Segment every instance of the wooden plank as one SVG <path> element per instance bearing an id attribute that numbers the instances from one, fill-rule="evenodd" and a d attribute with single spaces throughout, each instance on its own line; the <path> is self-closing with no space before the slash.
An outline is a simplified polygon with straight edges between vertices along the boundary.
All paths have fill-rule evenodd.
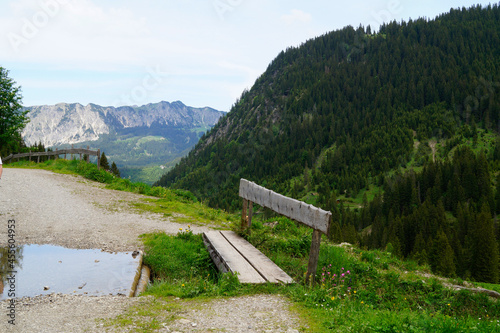
<path id="1" fill-rule="evenodd" d="M 219 231 L 208 231 L 203 234 L 204 238 L 211 248 L 209 251 L 215 263 L 221 265 L 221 261 L 226 270 L 233 273 L 239 273 L 238 278 L 241 283 L 265 283 L 264 279 L 226 239 L 222 235 Z M 219 268 L 219 270 L 224 271 L 224 269 Z"/>
<path id="2" fill-rule="evenodd" d="M 221 233 L 242 256 L 263 276 L 266 281 L 273 283 L 282 283 L 286 284 L 290 283 L 294 283 L 293 279 L 271 260 L 260 251 L 244 239 L 232 231 L 221 231 Z"/>
<path id="3" fill-rule="evenodd" d="M 245 179 L 241 179 L 240 182 L 239 194 L 242 198 L 256 203 L 264 207 L 270 208 L 280 214 L 290 218 L 322 232 L 327 235 L 332 214 L 329 212 L 313 206 L 279 194 L 267 189 Z"/>

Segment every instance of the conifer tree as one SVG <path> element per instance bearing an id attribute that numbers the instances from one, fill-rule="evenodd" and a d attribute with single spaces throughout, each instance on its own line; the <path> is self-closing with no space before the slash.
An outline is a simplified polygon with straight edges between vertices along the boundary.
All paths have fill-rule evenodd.
<path id="1" fill-rule="evenodd" d="M 412 254 L 413 258 L 420 264 L 424 264 L 427 263 L 428 259 L 427 257 L 428 255 L 426 248 L 426 244 L 423 236 L 421 232 L 418 234 L 415 239 L 415 243 L 414 248 Z"/>
<path id="2" fill-rule="evenodd" d="M 105 170 L 109 170 L 110 168 L 109 163 L 106 156 L 104 152 L 102 152 L 100 160 L 100 167 L 101 167 Z"/>
<path id="3" fill-rule="evenodd" d="M 440 229 L 437 236 L 432 250 L 431 259 L 431 267 L 433 272 L 441 274 L 445 276 L 451 277 L 455 275 L 456 269 L 454 261 L 454 252 L 450 244 L 446 235 L 442 229 Z"/>
<path id="4" fill-rule="evenodd" d="M 110 170 L 112 174 L 119 178 L 121 177 L 120 172 L 117 166 L 113 160 L 113 162 L 111 166 L 111 170 Z"/>
<path id="5" fill-rule="evenodd" d="M 498 244 L 496 240 L 494 226 L 490 211 L 488 204 L 483 204 L 481 211 L 477 216 L 475 225 L 472 236 L 473 246 L 472 275 L 476 280 L 491 283 L 498 283 L 499 279 L 499 259 Z"/>
<path id="6" fill-rule="evenodd" d="M 331 225 L 330 232 L 330 239 L 335 243 L 341 243 L 342 241 L 342 234 L 340 226 L 338 221 L 333 221 Z"/>

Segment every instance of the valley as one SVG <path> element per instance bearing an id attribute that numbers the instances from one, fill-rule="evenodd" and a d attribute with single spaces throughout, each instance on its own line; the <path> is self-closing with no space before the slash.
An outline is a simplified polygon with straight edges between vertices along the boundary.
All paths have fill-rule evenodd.
<path id="1" fill-rule="evenodd" d="M 110 161 L 114 161 L 122 173 L 122 177 L 151 184 L 157 180 L 196 144 L 201 136 L 214 125 L 224 113 L 210 108 L 195 108 L 189 107 L 180 102 L 162 102 L 136 107 L 104 107 L 93 104 L 86 105 L 61 103 L 53 106 L 35 106 L 26 108 L 30 120 L 22 134 L 26 144 L 30 146 L 41 143 L 47 148 L 68 148 L 73 144 L 79 147 L 89 146 L 93 149 L 101 149 Z"/>

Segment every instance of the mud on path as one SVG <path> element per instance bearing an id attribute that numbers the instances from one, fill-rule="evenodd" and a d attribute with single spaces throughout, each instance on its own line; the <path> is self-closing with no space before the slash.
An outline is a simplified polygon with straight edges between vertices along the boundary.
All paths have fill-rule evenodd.
<path id="1" fill-rule="evenodd" d="M 6 247 L 8 239 L 7 221 L 12 219 L 16 222 L 16 245 L 31 244 L 47 244 L 58 245 L 70 248 L 93 249 L 102 249 L 108 251 L 131 251 L 142 248 L 142 244 L 138 238 L 140 234 L 159 231 L 173 234 L 187 225 L 175 223 L 162 215 L 137 212 L 130 208 L 130 203 L 140 201 L 144 196 L 126 192 L 105 189 L 104 185 L 90 181 L 78 176 L 57 174 L 45 170 L 17 169 L 5 168 L 0 183 L 0 247 Z M 25 298 L 18 301 L 16 309 L 16 323 L 15 327 L 7 323 L 7 301 L 0 302 L 0 331 L 37 332 L 105 332 L 113 329 L 99 324 L 99 319 L 116 317 L 138 302 L 153 302 L 153 298 L 131 298 L 116 296 L 93 297 L 65 295 L 50 295 L 41 297 Z M 289 302 L 279 296 L 261 296 L 246 297 L 244 302 L 237 300 L 211 300 L 210 307 L 216 308 L 222 304 L 231 308 L 231 301 L 239 304 L 238 312 L 247 313 L 249 321 L 244 324 L 245 329 L 234 325 L 233 317 L 225 315 L 223 319 L 215 312 L 199 313 L 200 318 L 190 318 L 191 321 L 217 323 L 220 327 L 203 328 L 203 326 L 189 327 L 189 331 L 204 332 L 206 328 L 211 331 L 240 332 L 259 332 L 268 330 L 262 328 L 262 320 L 269 320 L 269 329 L 274 332 L 287 332 L 297 326 L 297 318 L 288 311 Z M 206 231 L 207 227 L 190 226 L 194 233 Z M 259 316 L 252 317 L 256 304 L 259 303 Z M 274 315 L 276 308 L 280 310 L 281 316 Z M 174 331 L 188 331 L 177 326 Z M 169 332 L 170 328 L 166 325 L 162 331 Z"/>

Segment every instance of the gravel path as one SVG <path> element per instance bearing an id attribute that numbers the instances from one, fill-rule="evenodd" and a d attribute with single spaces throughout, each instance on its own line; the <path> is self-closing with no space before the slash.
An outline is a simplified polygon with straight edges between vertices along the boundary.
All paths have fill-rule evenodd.
<path id="1" fill-rule="evenodd" d="M 187 226 L 172 222 L 164 216 L 153 214 L 137 213 L 129 207 L 129 203 L 138 201 L 145 196 L 105 189 L 102 185 L 77 176 L 56 174 L 43 170 L 12 169 L 5 168 L 0 184 L 0 247 L 7 246 L 7 220 L 12 219 L 16 220 L 16 244 L 51 244 L 74 248 L 96 248 L 111 251 L 131 251 L 142 248 L 138 238 L 140 234 L 159 230 L 172 234 Z M 153 298 L 131 298 L 116 296 L 93 297 L 53 294 L 52 295 L 21 299 L 16 304 L 16 327 L 7 323 L 8 300 L 0 302 L 0 332 L 103 332 L 116 330 L 105 326 L 98 319 L 116 317 L 138 302 L 154 302 Z M 293 332 L 299 320 L 289 311 L 289 301 L 279 296 L 258 295 L 236 298 L 211 300 L 203 310 L 188 312 L 183 320 L 166 322 L 161 332 Z M 195 233 L 206 231 L 206 227 L 190 226 Z"/>

